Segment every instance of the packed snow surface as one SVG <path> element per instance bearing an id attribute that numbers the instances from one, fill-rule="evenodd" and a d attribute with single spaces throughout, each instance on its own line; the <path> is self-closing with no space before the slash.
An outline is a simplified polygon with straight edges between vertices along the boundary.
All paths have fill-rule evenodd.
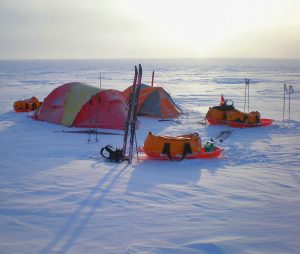
<path id="1" fill-rule="evenodd" d="M 20 253 L 24 254 L 77 253 L 212 253 L 216 254 L 233 253 L 299 253 L 300 245 L 300 89 L 300 60 L 146 60 L 0 61 L 0 192 L 0 254 Z M 134 66 L 140 62 L 143 66 L 143 83 L 151 84 L 151 73 L 155 70 L 155 85 L 161 85 L 170 92 L 179 106 L 187 112 L 175 121 L 160 121 L 154 118 L 139 117 L 140 125 L 137 131 L 137 143 L 141 146 L 148 132 L 165 135 L 176 135 L 197 132 L 202 138 L 202 142 L 215 138 L 220 132 L 232 128 L 225 126 L 208 126 L 201 123 L 209 107 L 218 104 L 222 93 L 226 99 L 232 99 L 237 109 L 244 110 L 245 89 L 244 78 L 250 78 L 250 110 L 260 111 L 262 117 L 275 119 L 272 126 L 266 127 L 237 129 L 223 142 L 216 140 L 217 144 L 225 149 L 222 157 L 204 160 L 185 160 L 178 162 L 152 160 L 141 157 L 139 163 L 135 157 L 132 165 L 106 162 L 99 154 L 99 150 L 107 144 L 122 148 L 122 136 L 105 135 L 91 136 L 88 143 L 89 135 L 58 132 L 70 128 L 33 120 L 30 113 L 13 113 L 13 101 L 35 96 L 42 100 L 55 88 L 67 82 L 77 81 L 99 86 L 100 72 L 102 88 L 123 90 L 132 84 Z M 284 84 L 291 85 L 294 91 L 290 94 L 284 92 Z M 284 93 L 286 100 L 285 111 L 283 116 Z M 102 130 L 121 134 L 122 131 Z"/>

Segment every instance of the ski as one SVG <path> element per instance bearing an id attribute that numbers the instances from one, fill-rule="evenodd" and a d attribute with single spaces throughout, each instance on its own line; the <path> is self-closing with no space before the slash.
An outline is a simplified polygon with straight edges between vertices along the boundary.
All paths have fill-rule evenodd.
<path id="1" fill-rule="evenodd" d="M 111 135 L 117 135 L 122 136 L 124 135 L 120 133 L 106 132 L 94 130 L 69 130 L 71 131 L 65 130 L 59 130 L 55 131 L 55 130 L 52 132 L 57 133 L 72 133 L 89 134 L 94 134 Z"/>
<path id="2" fill-rule="evenodd" d="M 128 136 L 129 128 L 132 121 L 132 114 L 134 99 L 136 90 L 138 71 L 136 65 L 135 67 L 135 73 L 132 87 L 132 91 L 129 97 L 128 106 L 128 110 L 127 117 L 125 123 L 124 134 L 123 141 L 122 156 L 124 160 L 126 157 L 126 152 Z"/>
<path id="3" fill-rule="evenodd" d="M 223 130 L 225 131 L 221 131 L 217 137 L 212 140 L 217 140 L 222 143 L 224 140 L 228 138 L 233 131 L 234 130 Z"/>
<path id="4" fill-rule="evenodd" d="M 132 162 L 133 152 L 133 145 L 136 138 L 136 132 L 135 134 L 136 128 L 137 116 L 138 106 L 139 96 L 141 84 L 142 76 L 142 68 L 141 64 L 139 64 L 138 75 L 138 80 L 136 84 L 136 89 L 133 100 L 132 116 L 130 126 L 130 142 L 128 160 L 129 164 L 133 163 Z"/>
<path id="5" fill-rule="evenodd" d="M 179 120 L 173 119 L 160 119 L 157 121 L 162 122 L 173 122 L 179 124 L 183 123 Z"/>

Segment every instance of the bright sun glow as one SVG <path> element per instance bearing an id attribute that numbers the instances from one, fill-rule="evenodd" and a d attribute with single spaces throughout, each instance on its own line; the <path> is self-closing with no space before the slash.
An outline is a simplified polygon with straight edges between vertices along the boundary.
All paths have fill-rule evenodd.
<path id="1" fill-rule="evenodd" d="M 15 57 L 22 56 L 31 58 L 44 56 L 57 58 L 122 57 L 229 57 L 300 57 L 300 21 L 299 17 L 300 1 L 294 0 L 175 0 L 116 0 L 104 1 L 92 0 L 88 1 L 70 0 L 59 2 L 46 0 L 41 3 L 34 0 L 25 0 L 21 2 L 16 0 L 12 0 L 5 3 L 0 10 L 0 31 L 2 35 L 0 57 L 10 56 Z"/>
<path id="2" fill-rule="evenodd" d="M 138 17 L 138 20 L 142 20 L 143 24 L 147 24 L 147 30 L 145 32 L 148 42 L 150 40 L 154 45 L 158 44 L 157 39 L 168 45 L 168 50 L 177 50 L 182 52 L 204 57 L 217 56 L 221 55 L 225 56 L 229 53 L 236 51 L 243 53 L 243 44 L 247 45 L 246 51 L 256 52 L 261 49 L 251 49 L 251 45 L 259 47 L 265 47 L 269 44 L 268 39 L 273 36 L 277 29 L 282 33 L 282 27 L 287 26 L 292 23 L 298 26 L 300 22 L 292 18 L 297 16 L 295 9 L 291 9 L 291 5 L 287 6 L 286 1 L 271 0 L 229 0 L 225 1 L 211 0 L 188 0 L 184 1 L 158 0 L 146 1 L 130 0 L 125 7 L 123 4 L 121 8 L 129 10 L 130 15 Z M 292 12 L 296 15 L 289 15 L 285 17 L 287 11 Z M 294 2 L 299 8 L 300 4 Z M 153 36 L 149 35 L 149 31 Z M 271 44 L 275 44 L 273 40 Z"/>

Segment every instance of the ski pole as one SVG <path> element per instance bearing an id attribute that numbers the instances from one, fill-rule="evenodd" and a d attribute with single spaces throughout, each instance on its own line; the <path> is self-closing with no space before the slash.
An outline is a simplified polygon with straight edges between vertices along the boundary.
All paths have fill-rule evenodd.
<path id="1" fill-rule="evenodd" d="M 290 121 L 290 113 L 291 109 L 290 106 L 291 94 L 292 94 L 294 90 L 293 91 L 293 86 L 291 85 L 289 85 L 289 91 L 288 89 L 289 93 L 288 91 L 289 95 L 289 123 Z"/>
<path id="2" fill-rule="evenodd" d="M 288 117 L 288 122 L 290 122 L 290 91 L 289 89 L 288 97 L 289 105 L 288 106 L 289 110 Z M 290 87 L 289 86 L 289 88 L 290 88 Z"/>
<path id="3" fill-rule="evenodd" d="M 135 138 L 136 150 L 137 160 L 139 164 L 139 157 L 138 150 L 137 139 L 136 134 L 135 132 Z"/>
<path id="4" fill-rule="evenodd" d="M 285 84 L 284 84 L 284 88 L 283 103 L 283 125 L 284 125 L 285 111 L 285 99 L 286 101 L 285 97 L 287 89 L 287 85 Z"/>
<path id="5" fill-rule="evenodd" d="M 123 139 L 123 143 L 122 154 L 124 160 L 126 156 L 126 151 L 128 136 L 129 130 L 132 120 L 132 115 L 134 99 L 135 92 L 137 80 L 138 72 L 138 71 L 135 65 L 135 71 L 134 78 L 132 86 L 132 90 L 129 96 L 128 107 L 127 117 L 125 123 L 124 134 Z"/>
<path id="6" fill-rule="evenodd" d="M 246 110 L 246 91 L 247 83 L 247 79 L 245 79 L 245 83 L 244 92 L 244 114 Z"/>
<path id="7" fill-rule="evenodd" d="M 139 96 L 141 86 L 142 74 L 142 68 L 141 64 L 139 64 L 138 73 L 138 78 L 135 96 L 134 97 L 133 109 L 132 114 L 132 119 L 130 131 L 130 145 L 129 150 L 128 163 L 131 164 L 132 162 L 134 140 L 136 128 L 137 115 Z"/>
<path id="8" fill-rule="evenodd" d="M 153 88 L 154 80 L 154 69 L 152 73 L 152 78 L 151 85 Z"/>
<path id="9" fill-rule="evenodd" d="M 248 93 L 248 114 L 250 110 L 249 109 L 250 101 L 249 101 L 250 87 L 250 79 L 247 79 Z"/>

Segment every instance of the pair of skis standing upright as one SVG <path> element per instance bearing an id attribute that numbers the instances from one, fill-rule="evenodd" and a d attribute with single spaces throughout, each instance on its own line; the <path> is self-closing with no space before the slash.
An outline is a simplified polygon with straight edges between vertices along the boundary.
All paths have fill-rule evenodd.
<path id="1" fill-rule="evenodd" d="M 125 128 L 123 142 L 122 154 L 123 160 L 128 160 L 129 165 L 130 163 L 131 165 L 133 156 L 134 140 L 136 143 L 136 132 L 135 134 L 136 129 L 138 105 L 142 76 L 142 67 L 140 63 L 137 69 L 136 65 L 135 68 L 135 72 L 134 79 L 132 87 L 132 93 L 130 94 L 129 101 L 127 118 L 125 124 Z M 129 132 L 130 132 L 130 136 L 128 154 L 128 158 L 126 155 L 127 144 Z"/>

